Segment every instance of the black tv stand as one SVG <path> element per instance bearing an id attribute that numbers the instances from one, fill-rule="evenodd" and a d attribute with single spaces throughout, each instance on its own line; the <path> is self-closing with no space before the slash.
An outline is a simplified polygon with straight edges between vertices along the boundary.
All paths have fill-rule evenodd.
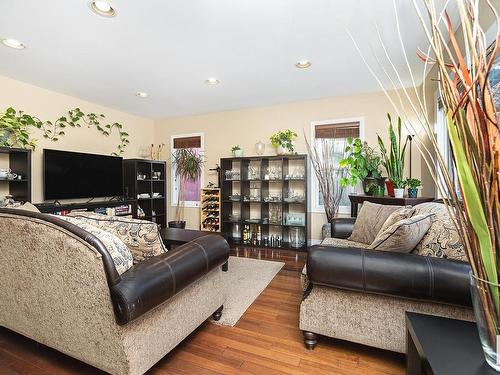
<path id="1" fill-rule="evenodd" d="M 84 202 L 69 203 L 65 203 L 61 204 L 60 202 L 56 201 L 53 203 L 40 203 L 35 205 L 41 212 L 46 213 L 59 213 L 63 211 L 69 211 L 79 209 L 83 209 L 92 210 L 105 207 L 110 208 L 128 204 L 129 205 L 134 203 L 134 199 L 127 199 L 121 198 L 121 200 L 113 200 Z"/>

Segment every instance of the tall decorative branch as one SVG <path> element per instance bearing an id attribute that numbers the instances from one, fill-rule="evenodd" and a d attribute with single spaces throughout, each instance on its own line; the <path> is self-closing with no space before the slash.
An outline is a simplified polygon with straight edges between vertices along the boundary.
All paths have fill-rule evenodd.
<path id="1" fill-rule="evenodd" d="M 306 144 L 313 168 L 317 178 L 320 192 L 322 194 L 325 212 L 328 222 L 332 222 L 334 218 L 338 215 L 340 204 L 344 190 L 341 181 L 347 177 L 347 169 L 342 167 L 334 160 L 338 159 L 338 155 L 336 155 L 334 145 L 330 142 L 324 139 L 320 139 L 321 145 L 320 147 L 311 146 L 305 134 L 304 135 Z M 341 151 L 344 152 L 344 146 Z"/>

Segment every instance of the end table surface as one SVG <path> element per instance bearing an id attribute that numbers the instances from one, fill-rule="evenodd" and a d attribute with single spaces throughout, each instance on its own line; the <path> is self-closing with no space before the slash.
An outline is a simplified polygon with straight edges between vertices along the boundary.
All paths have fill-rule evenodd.
<path id="1" fill-rule="evenodd" d="M 407 312 L 406 316 L 407 338 L 407 375 L 426 373 L 437 375 L 499 375 L 486 363 L 480 342 L 476 324 L 472 322 Z"/>
<path id="2" fill-rule="evenodd" d="M 398 198 L 387 196 L 380 197 L 378 196 L 372 196 L 364 194 L 348 194 L 351 204 L 351 216 L 356 218 L 358 211 L 358 204 L 368 201 L 372 203 L 382 204 L 387 205 L 398 205 L 403 206 L 410 205 L 412 206 L 423 203 L 433 201 L 437 198 L 431 197 L 424 197 L 410 198 L 408 197 Z"/>

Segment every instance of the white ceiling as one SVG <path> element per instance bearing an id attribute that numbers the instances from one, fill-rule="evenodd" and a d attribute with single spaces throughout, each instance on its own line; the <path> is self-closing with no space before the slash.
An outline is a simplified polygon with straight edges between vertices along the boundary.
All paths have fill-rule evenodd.
<path id="1" fill-rule="evenodd" d="M 20 39 L 29 48 L 21 51 L 0 46 L 0 74 L 145 117 L 158 118 L 203 113 L 374 91 L 380 89 L 362 62 L 345 29 L 350 30 L 373 62 L 373 48 L 380 53 L 375 26 L 379 25 L 386 44 L 400 69 L 405 67 L 398 41 L 392 0 L 116 0 L 110 1 L 119 14 L 113 18 L 103 18 L 90 11 L 87 0 L 0 0 L 0 37 Z M 421 65 L 415 54 L 416 48 L 427 46 L 411 0 L 396 0 L 403 36 L 413 67 Z M 309 59 L 314 64 L 308 70 L 294 68 L 295 61 Z M 214 76 L 222 82 L 217 87 L 204 84 L 205 78 Z M 136 91 L 147 91 L 150 96 L 146 100 L 135 97 Z M 402 75 L 409 85 L 407 73 Z"/>

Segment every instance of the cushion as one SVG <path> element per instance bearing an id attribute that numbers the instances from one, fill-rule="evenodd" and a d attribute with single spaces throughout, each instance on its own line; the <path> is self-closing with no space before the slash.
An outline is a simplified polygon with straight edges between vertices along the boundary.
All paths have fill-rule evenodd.
<path id="1" fill-rule="evenodd" d="M 347 240 L 349 239 L 329 238 L 325 238 L 321 243 L 322 246 L 344 247 L 366 248 L 370 245 L 363 243 L 358 242 Z"/>
<path id="2" fill-rule="evenodd" d="M 434 214 L 420 214 L 397 222 L 378 234 L 373 243 L 368 247 L 371 249 L 407 253 L 411 252 L 423 238 L 431 226 L 431 216 Z"/>
<path id="3" fill-rule="evenodd" d="M 27 202 L 23 204 L 16 203 L 11 205 L 7 205 L 6 208 L 17 209 L 34 212 L 40 213 L 40 212 L 36 206 L 29 202 Z"/>
<path id="4" fill-rule="evenodd" d="M 369 202 L 364 202 L 354 225 L 352 233 L 348 239 L 352 241 L 364 243 L 370 245 L 374 240 L 383 225 L 391 213 L 403 207 L 401 206 L 382 205 Z"/>
<path id="5" fill-rule="evenodd" d="M 444 204 L 431 202 L 420 204 L 415 206 L 415 214 L 430 213 L 434 213 L 431 226 L 427 233 L 415 249 L 414 253 L 419 255 L 453 259 L 463 261 L 467 261 L 465 250 L 458 231 L 452 221 Z"/>
<path id="6" fill-rule="evenodd" d="M 134 264 L 157 255 L 167 252 L 167 250 L 164 246 L 157 224 L 150 221 L 133 219 L 124 217 L 110 216 L 99 214 L 92 212 L 75 212 L 68 215 L 72 217 L 100 228 L 113 234 L 118 237 L 127 245 L 133 256 Z"/>
<path id="7" fill-rule="evenodd" d="M 391 213 L 387 219 L 382 226 L 379 232 L 380 233 L 386 230 L 391 226 L 396 223 L 400 221 L 408 218 L 414 215 L 415 211 L 416 210 L 412 207 L 408 206 L 409 207 L 403 207 Z"/>
<path id="8" fill-rule="evenodd" d="M 69 222 L 92 234 L 99 239 L 106 248 L 113 260 L 116 270 L 120 275 L 132 267 L 133 263 L 132 254 L 125 244 L 116 236 L 104 230 L 72 217 L 57 215 L 52 215 Z"/>

